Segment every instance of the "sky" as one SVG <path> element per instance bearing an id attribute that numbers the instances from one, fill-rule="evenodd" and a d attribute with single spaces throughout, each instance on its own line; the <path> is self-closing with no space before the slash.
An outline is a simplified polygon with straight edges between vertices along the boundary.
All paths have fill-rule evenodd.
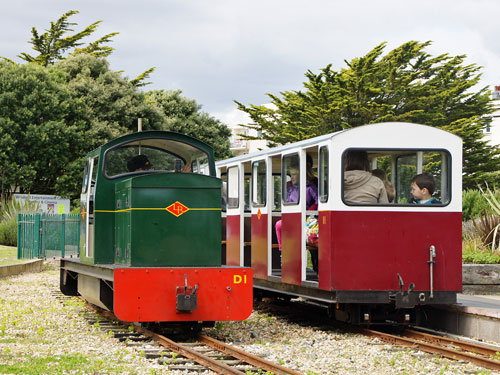
<path id="1" fill-rule="evenodd" d="M 97 20 L 103 20 L 92 40 L 111 32 L 119 32 L 110 44 L 115 50 L 108 59 L 113 70 L 122 71 L 125 77 L 134 78 L 150 67 L 157 67 L 150 79 L 153 83 L 144 89 L 182 90 L 183 95 L 194 100 L 202 106 L 202 110 L 230 125 L 248 121 L 245 114 L 237 110 L 234 101 L 257 105 L 269 103 L 266 93 L 278 94 L 284 91 L 300 90 L 305 79 L 304 74 L 309 70 L 316 73 L 330 63 L 335 71 L 346 67 L 345 61 L 364 55 L 380 43 L 387 42 L 386 52 L 410 40 L 434 42 L 426 50 L 431 54 L 467 55 L 466 63 L 474 63 L 483 67 L 480 87 L 500 85 L 500 41 L 496 25 L 500 12 L 500 0 L 422 0 L 418 1 L 386 0 L 246 0 L 142 0 L 137 2 L 109 0 L 44 0 L 3 1 L 0 13 L 0 55 L 22 63 L 16 56 L 23 51 L 36 56 L 28 42 L 31 38 L 31 28 L 35 27 L 41 33 L 68 10 L 77 10 L 81 13 L 71 17 L 76 33 Z"/>

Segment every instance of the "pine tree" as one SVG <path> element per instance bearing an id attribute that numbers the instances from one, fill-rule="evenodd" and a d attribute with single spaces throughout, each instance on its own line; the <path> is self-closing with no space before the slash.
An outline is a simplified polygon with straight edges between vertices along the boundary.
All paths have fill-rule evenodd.
<path id="1" fill-rule="evenodd" d="M 86 27 L 81 31 L 71 35 L 67 35 L 75 30 L 71 27 L 77 26 L 77 23 L 69 22 L 69 18 L 79 13 L 77 10 L 70 10 L 62 15 L 57 21 L 50 23 L 50 28 L 41 34 L 34 26 L 31 31 L 32 37 L 29 43 L 33 45 L 32 49 L 39 53 L 36 57 L 24 52 L 17 56 L 27 62 L 41 65 L 46 67 L 66 58 L 85 54 L 104 58 L 110 55 L 115 49 L 105 44 L 112 41 L 113 37 L 120 33 L 114 32 L 107 34 L 95 41 L 91 42 L 84 46 L 82 39 L 91 35 L 96 31 L 102 20 L 97 21 Z M 144 82 L 155 69 L 154 67 L 148 69 L 137 77 L 129 81 L 134 85 L 138 87 L 150 84 L 150 82 Z M 3 57 L 3 60 L 14 63 L 11 59 Z"/>
<path id="2" fill-rule="evenodd" d="M 33 62 L 45 66 L 53 64 L 57 61 L 63 59 L 67 50 L 74 49 L 73 55 L 84 53 L 96 56 L 103 57 L 109 56 L 114 49 L 102 44 L 110 42 L 112 37 L 118 34 L 117 32 L 108 34 L 96 41 L 83 48 L 76 48 L 84 44 L 80 40 L 94 33 L 99 25 L 103 21 L 97 21 L 88 26 L 84 30 L 72 35 L 65 35 L 75 30 L 71 29 L 77 23 L 69 22 L 68 19 L 79 12 L 75 10 L 70 10 L 64 14 L 55 22 L 51 22 L 50 29 L 46 30 L 44 34 L 40 34 L 34 26 L 31 31 L 32 35 L 30 42 L 35 50 L 40 54 L 34 57 L 24 52 L 17 56 L 28 62 Z"/>

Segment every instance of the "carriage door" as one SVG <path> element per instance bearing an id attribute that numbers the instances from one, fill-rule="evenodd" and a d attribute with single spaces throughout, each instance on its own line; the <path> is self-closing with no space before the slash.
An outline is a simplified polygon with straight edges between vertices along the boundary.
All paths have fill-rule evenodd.
<path id="1" fill-rule="evenodd" d="M 255 277 L 266 279 L 268 274 L 268 251 L 269 235 L 268 231 L 271 218 L 268 211 L 269 204 L 267 204 L 268 198 L 267 193 L 268 189 L 267 185 L 267 181 L 269 181 L 270 173 L 268 177 L 268 168 L 266 168 L 266 160 L 260 160 L 252 162 L 251 195 L 252 204 L 251 213 L 251 262 Z"/>
<path id="2" fill-rule="evenodd" d="M 243 259 L 243 249 L 241 241 L 243 207 L 244 203 L 240 193 L 242 189 L 243 177 L 239 165 L 232 165 L 227 168 L 227 197 L 226 220 L 226 264 L 233 266 L 240 266 Z"/>
<path id="3" fill-rule="evenodd" d="M 318 176 L 318 227 L 319 231 L 318 236 L 318 280 L 320 289 L 329 289 L 328 281 L 331 279 L 331 268 L 332 240 L 332 231 L 331 227 L 332 219 L 332 205 L 329 200 L 330 190 L 330 154 L 328 144 L 319 144 L 319 151 Z"/>
<path id="4" fill-rule="evenodd" d="M 299 153 L 297 152 L 292 154 L 284 155 L 282 159 L 282 204 L 281 227 L 281 246 L 282 282 L 297 285 L 301 285 L 302 279 L 302 244 L 304 238 L 302 228 L 303 213 L 301 207 L 301 202 L 303 193 L 299 183 L 302 179 L 301 173 Z M 303 168 L 305 171 L 305 160 L 303 160 L 304 164 Z"/>

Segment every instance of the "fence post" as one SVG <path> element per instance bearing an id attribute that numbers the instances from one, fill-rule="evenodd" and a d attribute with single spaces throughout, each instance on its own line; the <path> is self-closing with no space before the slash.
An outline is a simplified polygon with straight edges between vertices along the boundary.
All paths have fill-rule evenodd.
<path id="1" fill-rule="evenodd" d="M 21 253 L 22 253 L 21 249 L 22 243 L 21 238 L 22 238 L 21 234 L 22 228 L 21 222 L 22 224 L 22 215 L 20 212 L 18 215 L 18 223 L 17 242 L 17 258 L 20 259 L 21 259 Z"/>
<path id="2" fill-rule="evenodd" d="M 66 219 L 66 214 L 62 214 L 62 244 L 61 257 L 64 258 L 65 256 L 65 241 Z"/>
<path id="3" fill-rule="evenodd" d="M 40 239 L 41 235 L 40 230 L 41 229 L 40 224 L 40 215 L 41 214 L 37 213 L 34 218 L 35 219 L 34 232 L 34 249 L 35 253 L 34 256 L 38 258 L 40 254 Z"/>
<path id="4" fill-rule="evenodd" d="M 81 222 L 82 218 L 79 213 L 78 215 L 77 230 L 77 257 L 80 257 L 80 245 L 81 227 Z"/>

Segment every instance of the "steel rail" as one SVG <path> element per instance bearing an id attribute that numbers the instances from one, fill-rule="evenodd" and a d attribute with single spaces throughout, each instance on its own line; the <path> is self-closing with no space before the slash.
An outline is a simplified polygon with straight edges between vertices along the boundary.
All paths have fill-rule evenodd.
<path id="1" fill-rule="evenodd" d="M 449 348 L 429 343 L 424 341 L 420 341 L 410 338 L 402 337 L 368 329 L 361 329 L 360 332 L 368 336 L 376 337 L 383 341 L 396 345 L 406 346 L 426 352 L 434 354 L 438 354 L 450 359 L 456 360 L 461 359 L 475 364 L 479 366 L 494 370 L 500 370 L 500 361 L 492 359 L 477 356 L 471 353 L 459 351 Z"/>
<path id="2" fill-rule="evenodd" d="M 466 342 L 455 339 L 412 330 L 405 330 L 402 334 L 406 337 L 426 341 L 430 343 L 434 343 L 440 345 L 452 345 L 458 347 L 463 350 L 476 354 L 481 354 L 490 357 L 499 356 L 500 350 L 496 350 L 490 347 L 485 346 L 479 344 Z"/>
<path id="3" fill-rule="evenodd" d="M 246 375 L 246 373 L 215 360 L 195 350 L 182 345 L 166 337 L 132 323 L 133 330 L 152 339 L 161 345 L 202 365 L 221 375 Z M 198 338 L 199 342 L 214 349 L 262 369 L 274 372 L 275 375 L 303 375 L 295 370 L 289 369 L 258 357 L 237 348 L 228 345 L 205 335 L 200 334 Z M 86 306 L 96 311 L 104 317 L 124 324 L 129 322 L 120 321 L 112 312 L 90 304 L 82 299 Z"/>
<path id="4" fill-rule="evenodd" d="M 251 354 L 239 349 L 233 346 L 228 345 L 222 342 L 205 335 L 199 333 L 198 340 L 204 344 L 214 349 L 236 358 L 250 364 L 262 369 L 273 372 L 276 375 L 303 375 L 295 370 L 289 369 Z"/>
<path id="5" fill-rule="evenodd" d="M 150 338 L 173 351 L 186 357 L 214 371 L 219 374 L 230 375 L 245 375 L 245 373 L 235 368 L 233 368 L 219 361 L 214 360 L 205 355 L 171 340 L 166 337 L 143 328 L 134 325 L 134 330 Z"/>
<path id="6" fill-rule="evenodd" d="M 132 324 L 134 331 L 138 332 L 145 336 L 150 338 L 157 342 L 161 345 L 168 348 L 173 351 L 208 368 L 221 375 L 245 375 L 245 373 L 229 366 L 224 363 L 214 360 L 194 350 L 177 343 L 161 335 L 141 327 L 135 324 Z M 90 304 L 83 300 L 87 306 L 96 311 L 103 316 L 109 319 L 117 321 L 121 323 L 128 323 L 120 320 L 111 312 Z"/>

